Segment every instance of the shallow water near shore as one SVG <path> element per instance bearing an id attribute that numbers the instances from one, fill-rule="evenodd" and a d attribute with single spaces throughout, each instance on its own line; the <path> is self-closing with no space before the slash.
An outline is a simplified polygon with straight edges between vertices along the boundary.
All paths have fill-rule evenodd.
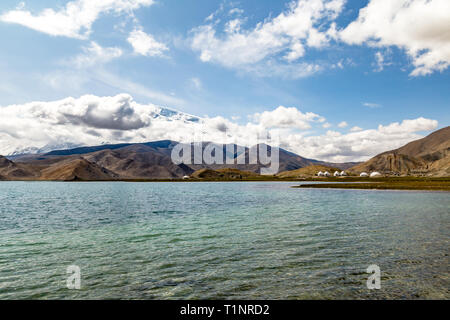
<path id="1" fill-rule="evenodd" d="M 350 190 L 328 189 L 293 189 L 297 182 L 268 182 L 142 183 L 108 182 L 73 183 L 51 182 L 0 182 L 0 299 L 294 299 L 449 299 L 450 196 L 445 192 Z M 81 270 L 81 290 L 66 289 L 66 267 L 77 264 Z M 368 290 L 366 269 L 373 263 L 381 268 L 381 290 Z"/>

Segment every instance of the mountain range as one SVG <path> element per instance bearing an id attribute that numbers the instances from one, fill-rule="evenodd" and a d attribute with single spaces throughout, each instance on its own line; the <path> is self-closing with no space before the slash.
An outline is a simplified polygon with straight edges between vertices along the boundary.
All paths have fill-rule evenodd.
<path id="1" fill-rule="evenodd" d="M 247 163 L 252 148 L 243 148 L 236 145 L 223 146 L 223 163 L 228 159 L 233 159 L 234 164 L 175 164 L 171 158 L 172 151 L 178 142 L 168 140 L 144 143 L 108 144 L 98 146 L 80 147 L 53 151 L 37 154 L 14 155 L 7 158 L 0 156 L 0 180 L 62 180 L 66 181 L 87 180 L 130 180 L 179 179 L 185 176 L 212 177 L 218 175 L 228 177 L 246 177 L 258 173 L 264 165 L 258 164 L 238 164 L 243 160 Z M 293 177 L 301 173 L 314 174 L 315 168 L 332 168 L 336 170 L 346 170 L 350 173 L 357 174 L 364 171 L 370 172 L 375 171 L 391 175 L 425 175 L 446 176 L 450 175 L 450 127 L 446 127 L 431 134 L 424 138 L 410 143 L 400 148 L 382 153 L 363 163 L 329 163 L 312 159 L 308 159 L 280 148 L 279 157 L 279 177 Z M 231 147 L 235 150 L 231 154 L 226 152 Z M 208 143 L 204 142 L 203 151 Z M 272 152 L 269 145 L 267 151 Z M 192 153 L 191 161 L 195 159 Z"/>
<path id="2" fill-rule="evenodd" d="M 233 159 L 234 164 L 183 164 L 175 164 L 171 158 L 172 151 L 178 142 L 168 140 L 134 144 L 130 143 L 124 144 L 117 144 L 83 147 L 61 150 L 55 150 L 47 153 L 39 154 L 14 155 L 0 158 L 0 176 L 9 180 L 107 180 L 124 179 L 128 180 L 151 179 L 178 179 L 188 176 L 201 169 L 217 170 L 224 169 L 232 169 L 244 172 L 259 173 L 263 165 L 259 164 L 237 164 L 242 162 L 249 163 L 249 156 L 252 148 L 243 148 L 237 145 L 217 145 L 218 148 L 223 148 L 223 163 L 226 163 L 227 159 Z M 302 157 L 286 150 L 280 148 L 279 157 L 279 171 L 286 171 L 320 164 L 338 166 L 344 170 L 352 166 L 356 163 L 332 164 Z M 203 151 L 209 143 L 205 142 L 201 145 Z M 190 163 L 194 163 L 194 153 L 192 149 L 192 158 Z M 235 151 L 229 155 L 230 146 Z M 271 153 L 271 147 L 267 145 L 267 150 Z M 232 171 L 225 174 L 234 174 Z"/>

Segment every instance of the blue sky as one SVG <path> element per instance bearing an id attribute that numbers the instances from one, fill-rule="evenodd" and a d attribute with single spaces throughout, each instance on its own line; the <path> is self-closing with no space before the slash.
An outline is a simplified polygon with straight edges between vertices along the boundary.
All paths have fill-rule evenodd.
<path id="1" fill-rule="evenodd" d="M 128 93 L 139 104 L 157 104 L 198 116 L 221 117 L 245 126 L 251 117 L 284 106 L 304 113 L 311 112 L 325 119 L 313 123 L 310 128 L 292 126 L 302 134 L 325 135 L 331 130 L 346 135 L 354 127 L 369 130 L 410 119 L 422 118 L 437 121 L 437 126 L 426 124 L 405 129 L 407 134 L 396 140 L 396 145 L 449 124 L 450 84 L 449 15 L 441 12 L 442 8 L 450 7 L 448 1 L 434 0 L 430 2 L 416 0 L 406 7 L 406 0 L 384 1 L 322 0 L 276 1 L 261 0 L 229 1 L 203 0 L 192 1 L 168 0 L 144 0 L 92 1 L 89 13 L 82 1 L 32 1 L 3 0 L 0 5 L 0 32 L 3 43 L 0 52 L 0 105 L 4 107 L 38 101 L 53 101 L 90 94 L 99 97 Z M 353 158 L 367 157 L 378 151 L 374 149 Z M 405 28 L 410 21 L 416 21 L 418 27 Z M 352 159 L 343 154 L 333 159 Z M 388 15 L 394 17 L 390 23 L 383 19 Z M 64 15 L 67 21 L 58 20 L 58 14 Z M 75 13 L 66 9 L 74 5 Z M 53 14 L 44 15 L 50 8 Z M 321 156 L 311 151 L 310 156 Z"/>

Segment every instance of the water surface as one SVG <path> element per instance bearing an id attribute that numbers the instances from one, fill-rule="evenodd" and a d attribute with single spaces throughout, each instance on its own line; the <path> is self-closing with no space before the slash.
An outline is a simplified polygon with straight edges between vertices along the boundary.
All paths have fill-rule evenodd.
<path id="1" fill-rule="evenodd" d="M 249 299 L 316 299 L 449 298 L 450 193 L 436 192 L 316 189 L 291 189 L 296 183 L 267 182 L 155 183 L 98 182 L 85 183 L 31 182 L 0 182 L 0 299 Z M 66 285 L 66 268 L 70 265 L 80 266 L 82 275 L 82 290 L 67 290 Z M 382 290 L 368 290 L 366 269 L 372 263 L 381 267 Z"/>

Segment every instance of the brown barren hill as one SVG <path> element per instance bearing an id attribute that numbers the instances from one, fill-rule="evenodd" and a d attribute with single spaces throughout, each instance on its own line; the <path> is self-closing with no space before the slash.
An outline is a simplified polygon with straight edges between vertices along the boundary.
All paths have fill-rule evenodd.
<path id="1" fill-rule="evenodd" d="M 227 169 L 236 169 L 242 171 L 249 171 L 259 174 L 262 168 L 269 166 L 251 161 L 250 155 L 257 150 L 259 145 L 250 148 L 232 144 L 226 145 L 216 144 L 216 148 L 222 148 L 224 158 L 218 163 L 210 164 L 205 162 L 196 164 L 194 151 L 191 144 L 191 163 L 177 164 L 172 161 L 171 157 L 173 149 L 179 143 L 169 140 L 142 143 L 111 144 L 95 146 L 87 146 L 64 150 L 56 150 L 45 154 L 23 155 L 15 156 L 13 161 L 31 166 L 35 172 L 39 172 L 59 162 L 73 160 L 82 157 L 90 162 L 94 163 L 119 175 L 119 179 L 132 180 L 179 179 L 192 174 L 194 171 L 207 168 L 212 170 Z M 329 163 L 317 160 L 304 158 L 280 147 L 278 172 L 298 169 L 311 165 L 324 165 L 330 167 L 336 167 L 343 170 L 357 163 Z M 209 144 L 203 141 L 201 152 L 201 156 Z M 267 150 L 261 151 L 271 153 L 273 147 L 267 146 Z"/>
<path id="2" fill-rule="evenodd" d="M 423 138 L 409 143 L 402 147 L 395 150 L 395 152 L 413 157 L 419 157 L 429 161 L 432 160 L 437 160 L 440 158 L 438 154 L 442 154 L 444 150 L 450 150 L 450 126 L 449 126 L 438 130 Z M 437 158 L 431 158 L 429 157 L 434 154 L 436 154 Z"/>
<path id="3" fill-rule="evenodd" d="M 4 180 L 27 180 L 35 178 L 38 174 L 32 167 L 25 164 L 17 164 L 10 160 L 0 155 L 0 174 Z"/>
<path id="4" fill-rule="evenodd" d="M 365 171 L 377 171 L 388 174 L 418 175 L 446 176 L 450 175 L 450 127 L 445 127 L 421 139 L 411 142 L 400 148 L 380 154 L 361 164 L 352 167 L 350 171 L 358 173 Z"/>
<path id="5" fill-rule="evenodd" d="M 328 171 L 332 176 L 336 170 L 337 171 L 341 172 L 340 168 L 326 166 L 322 165 L 311 165 L 306 167 L 294 170 L 289 171 L 285 171 L 278 174 L 276 176 L 280 178 L 299 178 L 315 176 L 319 171 L 323 171 L 321 172 Z"/>
<path id="6" fill-rule="evenodd" d="M 392 152 L 388 153 L 381 154 L 359 165 L 355 166 L 350 169 L 351 171 L 360 172 L 369 172 L 378 171 L 386 173 L 393 172 L 402 174 L 406 174 L 411 172 L 417 170 L 425 165 L 425 161 L 407 155 Z"/>
<path id="7" fill-rule="evenodd" d="M 106 169 L 88 161 L 85 159 L 81 158 L 79 159 L 71 160 L 66 162 L 58 163 L 43 170 L 42 170 L 40 179 L 43 180 L 66 181 L 84 181 L 107 180 L 113 180 L 117 178 L 116 174 Z"/>
<path id="8" fill-rule="evenodd" d="M 194 172 L 191 168 L 183 164 L 178 165 L 173 163 L 170 157 L 163 153 L 153 148 L 142 145 L 134 145 L 115 150 L 104 150 L 85 155 L 83 156 L 89 161 L 114 172 L 124 179 L 170 179 L 181 178 Z"/>

